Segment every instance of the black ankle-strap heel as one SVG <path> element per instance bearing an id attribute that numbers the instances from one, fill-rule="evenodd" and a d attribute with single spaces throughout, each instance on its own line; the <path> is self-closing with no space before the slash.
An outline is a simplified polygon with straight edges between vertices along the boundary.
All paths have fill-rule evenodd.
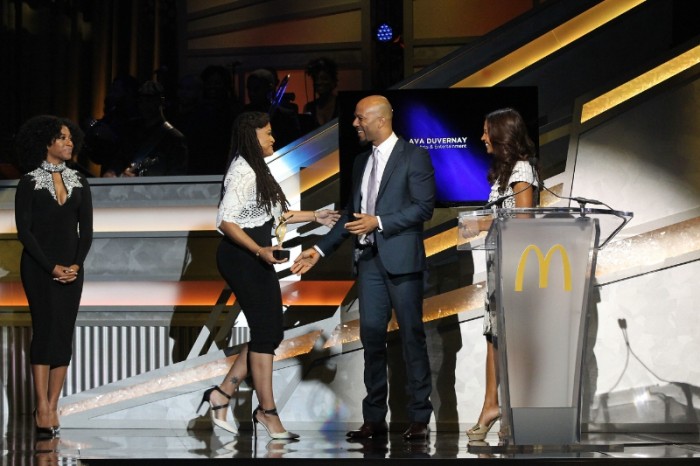
<path id="1" fill-rule="evenodd" d="M 224 396 L 229 400 L 233 397 L 227 394 L 218 386 L 214 386 L 205 391 L 203 395 L 202 400 L 196 412 L 199 412 L 204 403 L 208 402 L 210 406 L 210 415 L 213 426 L 218 427 L 237 436 L 238 432 L 236 426 L 229 424 L 227 421 L 218 419 L 214 413 L 218 410 L 229 408 L 229 404 L 228 402 L 222 405 L 213 405 L 210 400 L 212 392 L 216 391 Z"/>
<path id="2" fill-rule="evenodd" d="M 253 411 L 252 417 L 254 438 L 257 438 L 257 424 L 260 423 L 265 429 L 268 435 L 273 439 L 288 439 L 290 440 L 299 438 L 298 434 L 286 431 L 275 433 L 271 432 L 268 426 L 264 422 L 260 421 L 257 417 L 258 411 L 264 415 L 279 416 L 276 408 L 271 409 L 267 410 L 259 406 Z"/>

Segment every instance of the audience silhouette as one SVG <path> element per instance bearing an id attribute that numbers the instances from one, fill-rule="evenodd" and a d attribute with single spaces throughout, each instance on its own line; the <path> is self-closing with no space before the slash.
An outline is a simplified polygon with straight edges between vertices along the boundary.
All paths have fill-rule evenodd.
<path id="1" fill-rule="evenodd" d="M 224 174 L 228 160 L 232 123 L 242 111 L 260 111 L 270 115 L 277 150 L 336 117 L 338 113 L 335 91 L 337 84 L 337 66 L 331 58 L 321 57 L 308 62 L 306 73 L 313 79 L 314 99 L 304 105 L 304 112 L 300 113 L 293 93 L 285 91 L 290 78 L 286 75 L 281 82 L 275 68 L 265 67 L 249 72 L 245 82 L 248 103 L 243 104 L 234 91 L 234 71 L 225 66 L 213 64 L 205 67 L 200 74 L 182 75 L 178 81 L 176 96 L 171 89 L 167 103 L 162 79 L 173 79 L 164 66 L 155 71 L 155 80 L 141 83 L 131 75 L 120 73 L 113 80 L 104 99 L 104 110 L 101 118 L 91 117 L 83 121 L 82 126 L 85 136 L 84 148 L 71 165 L 87 176 L 96 175 L 105 177 L 126 176 L 204 175 Z M 15 161 L 0 154 L 0 178 L 13 179 L 19 176 Z M 12 145 L 12 135 L 8 132 L 10 150 Z"/>
<path id="2" fill-rule="evenodd" d="M 228 142 L 230 129 L 223 128 L 221 118 L 228 119 L 228 115 L 224 115 L 215 107 L 204 101 L 204 85 L 200 77 L 196 75 L 187 75 L 180 78 L 177 94 L 177 103 L 176 110 L 172 118 L 173 125 L 180 130 L 186 139 L 188 150 L 188 161 L 187 174 L 194 175 L 200 175 L 223 174 L 226 167 Z"/>
<path id="3" fill-rule="evenodd" d="M 107 168 L 102 175 L 106 177 L 123 176 L 131 177 L 138 176 L 185 175 L 186 171 L 188 154 L 186 140 L 182 133 L 166 120 L 163 112 L 164 90 L 162 85 L 154 81 L 145 81 L 138 90 L 137 103 L 139 118 L 135 120 L 130 138 L 122 142 L 116 155 L 112 159 L 107 161 Z"/>
<path id="4" fill-rule="evenodd" d="M 244 107 L 244 111 L 256 111 L 270 114 L 271 125 L 275 141 L 275 149 L 278 149 L 299 138 L 302 134 L 297 113 L 292 110 L 273 101 L 276 91 L 274 74 L 267 69 L 258 69 L 251 72 L 248 76 L 246 82 L 246 86 L 249 102 Z"/>
<path id="5" fill-rule="evenodd" d="M 313 124 L 317 127 L 325 124 L 338 116 L 338 109 L 335 91 L 338 83 L 337 65 L 334 61 L 326 57 L 321 57 L 311 61 L 307 66 L 306 74 L 310 76 L 313 82 L 314 100 L 309 101 L 304 107 L 304 113 L 311 115 Z"/>
<path id="6" fill-rule="evenodd" d="M 85 136 L 84 147 L 80 155 L 96 164 L 101 166 L 100 175 L 104 175 L 109 166 L 118 155 L 120 149 L 133 135 L 134 124 L 139 117 L 137 103 L 138 81 L 132 76 L 125 74 L 119 74 L 113 80 L 104 101 L 104 113 L 101 119 L 91 119 L 83 125 Z"/>

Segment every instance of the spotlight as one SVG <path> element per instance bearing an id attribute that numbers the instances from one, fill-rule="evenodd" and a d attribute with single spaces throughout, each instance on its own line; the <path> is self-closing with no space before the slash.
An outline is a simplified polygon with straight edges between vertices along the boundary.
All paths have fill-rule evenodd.
<path id="1" fill-rule="evenodd" d="M 386 23 L 382 23 L 377 29 L 376 37 L 379 42 L 387 42 L 393 40 L 393 31 L 391 27 Z"/>

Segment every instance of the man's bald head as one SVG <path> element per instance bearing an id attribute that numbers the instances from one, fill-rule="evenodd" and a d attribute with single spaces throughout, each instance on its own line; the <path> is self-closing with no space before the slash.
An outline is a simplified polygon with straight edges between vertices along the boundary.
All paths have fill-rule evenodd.
<path id="1" fill-rule="evenodd" d="M 362 99 L 357 103 L 353 125 L 355 127 L 362 142 L 370 142 L 375 146 L 380 144 L 390 136 L 393 131 L 392 126 L 393 110 L 390 103 L 386 97 L 379 95 L 371 95 Z"/>
<path id="2" fill-rule="evenodd" d="M 379 95 L 374 95 L 363 98 L 360 102 L 366 101 L 367 105 L 380 116 L 390 121 L 393 116 L 393 110 L 390 103 L 386 97 Z"/>

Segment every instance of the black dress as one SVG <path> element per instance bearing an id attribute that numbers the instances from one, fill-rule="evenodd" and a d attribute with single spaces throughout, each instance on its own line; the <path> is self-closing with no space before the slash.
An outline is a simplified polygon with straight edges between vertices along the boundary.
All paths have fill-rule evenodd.
<path id="1" fill-rule="evenodd" d="M 15 201 L 15 213 L 18 237 L 23 246 L 20 269 L 22 283 L 27 297 L 32 320 L 33 335 L 30 350 L 30 362 L 34 365 L 65 366 L 69 364 L 72 354 L 72 339 L 83 286 L 84 272 L 82 267 L 92 242 L 93 226 L 92 202 L 90 188 L 85 178 L 73 169 L 65 168 L 61 174 L 68 196 L 64 205 L 57 203 L 51 172 L 39 168 L 23 176 L 18 183 Z M 56 264 L 68 266 L 75 264 L 80 266 L 78 278 L 70 284 L 63 284 L 53 280 L 52 272 Z"/>

